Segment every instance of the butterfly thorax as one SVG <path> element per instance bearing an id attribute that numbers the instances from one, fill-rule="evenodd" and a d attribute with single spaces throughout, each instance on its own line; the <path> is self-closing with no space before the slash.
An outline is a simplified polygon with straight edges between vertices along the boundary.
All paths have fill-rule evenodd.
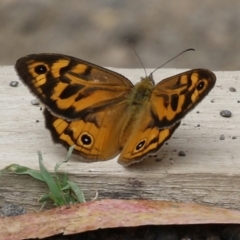
<path id="1" fill-rule="evenodd" d="M 134 105 L 139 104 L 141 105 L 145 103 L 144 102 L 148 101 L 151 95 L 152 91 L 154 87 L 154 83 L 151 79 L 150 77 L 144 77 L 146 78 L 142 78 L 141 81 L 136 84 L 133 89 L 130 95 L 130 105 Z"/>

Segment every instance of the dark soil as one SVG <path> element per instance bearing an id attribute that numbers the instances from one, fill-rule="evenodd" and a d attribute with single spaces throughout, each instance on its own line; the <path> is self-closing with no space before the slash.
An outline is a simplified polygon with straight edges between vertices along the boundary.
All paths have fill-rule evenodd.
<path id="1" fill-rule="evenodd" d="M 179 226 L 149 226 L 133 227 L 125 228 L 103 229 L 97 230 L 69 236 L 56 236 L 47 238 L 45 239 L 52 240 L 75 240 L 79 239 L 84 240 L 240 240 L 240 225 L 181 225 Z"/>

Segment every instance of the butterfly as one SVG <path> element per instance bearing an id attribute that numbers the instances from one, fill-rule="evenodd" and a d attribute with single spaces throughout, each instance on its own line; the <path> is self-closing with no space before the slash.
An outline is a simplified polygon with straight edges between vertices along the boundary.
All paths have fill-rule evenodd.
<path id="1" fill-rule="evenodd" d="M 214 86 L 216 78 L 213 72 L 205 69 L 195 69 L 164 79 L 155 85 L 152 73 L 148 76 L 141 78 L 141 81 L 134 85 L 125 77 L 115 72 L 83 60 L 73 57 L 60 54 L 32 54 L 18 59 L 16 63 L 15 68 L 20 78 L 29 89 L 41 102 L 45 107 L 44 113 L 46 128 L 50 130 L 54 142 L 63 144 L 67 149 L 74 144 L 74 152 L 80 156 L 80 160 L 85 162 L 104 161 L 111 159 L 118 155 L 118 162 L 126 166 L 141 161 L 149 155 L 155 155 L 164 143 L 169 139 L 180 124 L 182 118 L 202 100 Z"/>

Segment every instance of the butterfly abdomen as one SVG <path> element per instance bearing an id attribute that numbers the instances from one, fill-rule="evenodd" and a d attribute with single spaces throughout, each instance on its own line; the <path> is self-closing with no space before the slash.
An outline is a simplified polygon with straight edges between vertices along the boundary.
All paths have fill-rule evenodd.
<path id="1" fill-rule="evenodd" d="M 119 140 L 121 148 L 125 145 L 126 141 L 128 141 L 129 136 L 131 136 L 132 132 L 134 132 L 136 127 L 139 125 L 141 120 L 144 116 L 146 110 L 149 109 L 150 110 L 149 100 L 151 96 L 153 87 L 154 87 L 152 83 L 148 78 L 144 78 L 141 82 L 137 83 L 132 89 L 128 97 L 128 105 L 126 110 L 124 113 L 124 118 L 123 123 L 120 124 L 124 127 L 122 127 L 122 131 Z"/>

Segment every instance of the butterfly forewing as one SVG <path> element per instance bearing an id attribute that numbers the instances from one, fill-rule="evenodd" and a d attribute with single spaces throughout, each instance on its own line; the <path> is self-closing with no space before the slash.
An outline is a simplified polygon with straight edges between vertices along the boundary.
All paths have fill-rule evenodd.
<path id="1" fill-rule="evenodd" d="M 70 120 L 80 119 L 91 112 L 96 112 L 105 108 L 123 101 L 130 92 L 133 85 L 130 81 L 123 76 L 117 73 L 79 59 L 63 55 L 51 54 L 34 54 L 22 58 L 18 60 L 15 67 L 20 77 L 29 88 L 40 100 L 54 115 L 61 116 Z"/>
<path id="2" fill-rule="evenodd" d="M 166 79 L 162 81 L 156 85 L 153 91 L 150 99 L 151 103 L 151 112 L 152 116 L 155 120 L 156 126 L 160 128 L 165 128 L 170 126 L 174 124 L 180 120 L 204 98 L 209 92 L 213 88 L 216 81 L 216 76 L 211 71 L 203 69 L 195 69 L 177 75 Z"/>

